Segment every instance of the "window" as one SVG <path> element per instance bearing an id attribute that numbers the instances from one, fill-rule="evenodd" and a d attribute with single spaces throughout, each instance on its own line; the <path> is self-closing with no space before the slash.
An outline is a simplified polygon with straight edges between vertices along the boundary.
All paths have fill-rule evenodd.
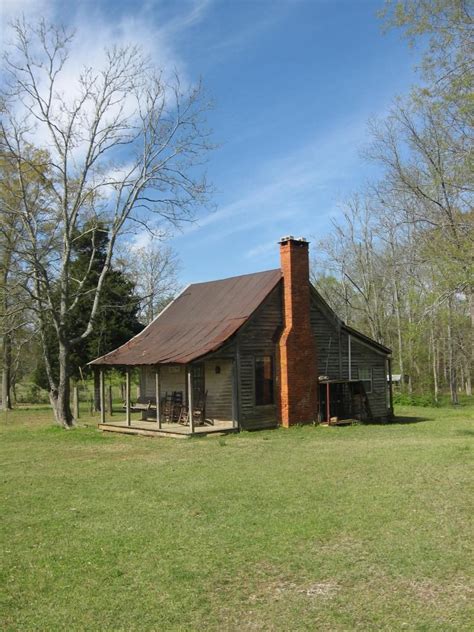
<path id="1" fill-rule="evenodd" d="M 372 392 L 372 369 L 366 367 L 358 369 L 358 374 L 359 380 L 363 382 L 364 388 L 367 394 Z"/>
<path id="2" fill-rule="evenodd" d="M 258 406 L 274 404 L 274 387 L 273 364 L 273 356 L 261 356 L 255 358 L 255 404 Z"/>

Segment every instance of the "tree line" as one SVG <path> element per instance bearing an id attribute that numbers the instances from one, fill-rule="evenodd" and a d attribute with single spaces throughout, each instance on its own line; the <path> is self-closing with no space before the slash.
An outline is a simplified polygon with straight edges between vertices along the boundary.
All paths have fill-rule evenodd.
<path id="1" fill-rule="evenodd" d="M 331 234 L 318 245 L 319 257 L 314 263 L 314 280 L 320 291 L 343 318 L 375 339 L 393 349 L 395 371 L 407 377 L 401 386 L 411 393 L 431 392 L 435 400 L 447 389 L 454 404 L 460 391 L 472 395 L 474 308 L 474 225 L 473 202 L 474 36 L 470 3 L 463 0 L 407 0 L 386 3 L 382 16 L 387 26 L 401 28 L 412 45 L 420 43 L 424 51 L 419 72 L 420 83 L 407 96 L 396 99 L 385 119 L 372 121 L 369 128 L 370 142 L 364 151 L 365 157 L 379 165 L 382 175 L 343 204 L 342 217 L 334 222 Z"/>

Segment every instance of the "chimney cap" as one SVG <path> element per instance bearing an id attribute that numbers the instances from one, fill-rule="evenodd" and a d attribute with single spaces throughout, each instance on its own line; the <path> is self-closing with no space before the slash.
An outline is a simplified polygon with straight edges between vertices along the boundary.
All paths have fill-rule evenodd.
<path id="1" fill-rule="evenodd" d="M 280 238 L 279 243 L 283 244 L 290 241 L 301 243 L 309 243 L 305 237 L 295 237 L 292 235 L 288 235 Z"/>

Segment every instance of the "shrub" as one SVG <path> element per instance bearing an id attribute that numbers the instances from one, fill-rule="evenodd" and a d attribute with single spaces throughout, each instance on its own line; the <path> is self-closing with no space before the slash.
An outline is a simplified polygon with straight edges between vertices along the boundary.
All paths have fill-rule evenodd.
<path id="1" fill-rule="evenodd" d="M 393 398 L 394 404 L 403 405 L 407 405 L 425 407 L 436 407 L 440 404 L 436 402 L 432 394 L 417 395 L 413 394 L 399 393 L 394 393 Z"/>
<path id="2" fill-rule="evenodd" d="M 18 403 L 40 404 L 49 403 L 48 393 L 43 389 L 34 383 L 30 383 L 18 394 L 17 399 Z"/>

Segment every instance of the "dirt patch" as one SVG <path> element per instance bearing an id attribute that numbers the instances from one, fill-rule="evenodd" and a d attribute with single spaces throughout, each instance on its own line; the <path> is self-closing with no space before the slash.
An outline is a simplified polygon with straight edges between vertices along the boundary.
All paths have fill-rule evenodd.
<path id="1" fill-rule="evenodd" d="M 474 587 L 470 585 L 467 578 L 458 578 L 457 580 L 449 583 L 442 582 L 438 583 L 428 580 L 419 580 L 411 581 L 408 586 L 409 590 L 415 594 L 416 598 L 422 601 L 437 604 L 441 604 L 447 601 L 451 603 L 454 601 L 459 603 L 459 605 L 472 601 L 474 597 Z"/>
<path id="2" fill-rule="evenodd" d="M 334 582 L 330 581 L 331 582 L 316 583 L 308 586 L 304 588 L 300 588 L 297 592 L 305 594 L 307 597 L 314 598 L 328 598 L 332 597 L 339 591 L 340 587 Z"/>
<path id="3" fill-rule="evenodd" d="M 266 601 L 276 601 L 293 596 L 302 596 L 309 599 L 329 599 L 335 596 L 339 592 L 340 587 L 335 581 L 331 580 L 320 582 L 313 582 L 309 581 L 303 582 L 298 582 L 280 579 L 261 581 L 256 590 L 248 596 L 248 601 L 253 604 Z"/>

